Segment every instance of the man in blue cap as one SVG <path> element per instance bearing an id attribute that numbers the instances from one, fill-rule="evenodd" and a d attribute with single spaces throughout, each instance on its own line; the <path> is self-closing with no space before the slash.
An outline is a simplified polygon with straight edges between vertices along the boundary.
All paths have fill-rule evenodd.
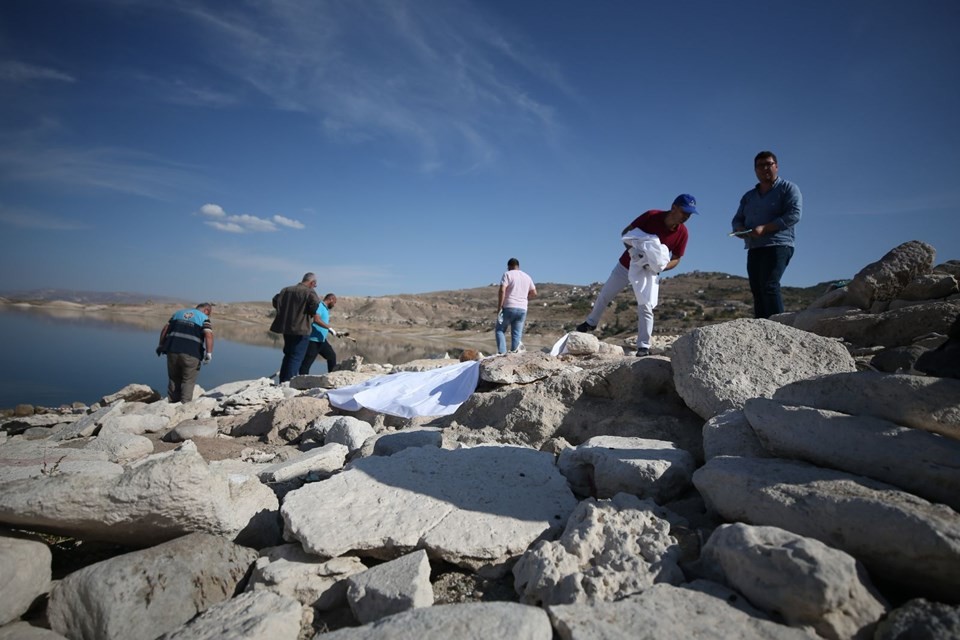
<path id="1" fill-rule="evenodd" d="M 674 200 L 670 210 L 650 210 L 638 217 L 622 231 L 621 237 L 635 229 L 657 236 L 662 244 L 670 251 L 670 259 L 662 271 L 676 268 L 684 254 L 688 238 L 688 231 L 684 224 L 692 214 L 698 214 L 695 198 L 688 194 L 681 194 Z M 628 272 L 630 264 L 629 250 L 625 250 L 601 290 L 591 312 L 583 323 L 577 326 L 576 330 L 580 332 L 591 332 L 598 326 L 601 316 L 615 296 L 629 284 Z M 636 355 L 641 357 L 649 355 L 653 328 L 653 305 L 638 304 L 638 338 Z"/>

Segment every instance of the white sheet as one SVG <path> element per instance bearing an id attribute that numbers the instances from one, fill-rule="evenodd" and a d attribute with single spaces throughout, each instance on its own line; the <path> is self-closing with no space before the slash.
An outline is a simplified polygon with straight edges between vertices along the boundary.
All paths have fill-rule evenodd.
<path id="1" fill-rule="evenodd" d="M 363 407 L 385 414 L 407 418 L 419 416 L 442 416 L 452 414 L 475 391 L 479 377 L 479 361 L 469 361 L 423 372 L 403 372 L 375 377 L 362 383 L 329 391 L 327 396 L 332 406 L 346 410 L 355 411 Z"/>
<path id="2" fill-rule="evenodd" d="M 669 250 L 661 242 L 658 236 L 634 229 L 622 237 L 623 242 L 628 245 L 629 254 L 631 258 L 628 276 L 637 300 L 639 304 L 649 304 L 653 309 L 658 303 L 659 282 L 657 277 L 669 261 L 670 257 Z"/>

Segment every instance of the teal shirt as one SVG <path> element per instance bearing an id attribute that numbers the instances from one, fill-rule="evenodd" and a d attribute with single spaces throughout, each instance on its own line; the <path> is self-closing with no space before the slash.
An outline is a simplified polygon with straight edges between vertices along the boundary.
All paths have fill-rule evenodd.
<path id="1" fill-rule="evenodd" d="M 315 323 L 311 323 L 312 330 L 310 338 L 310 341 L 315 342 L 322 342 L 326 341 L 328 333 L 328 329 L 320 326 Z M 329 324 L 329 310 L 322 301 L 318 307 L 316 313 L 325 324 Z"/>

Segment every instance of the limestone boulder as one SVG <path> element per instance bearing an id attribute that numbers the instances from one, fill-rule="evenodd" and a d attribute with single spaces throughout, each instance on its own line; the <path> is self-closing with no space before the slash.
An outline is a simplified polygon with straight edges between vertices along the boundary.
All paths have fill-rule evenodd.
<path id="1" fill-rule="evenodd" d="M 52 439 L 63 441 L 77 438 L 88 437 L 95 434 L 101 427 L 105 421 L 113 417 L 122 415 L 124 400 L 118 400 L 113 404 L 99 409 L 82 417 L 61 429 L 57 433 Z"/>
<path id="2" fill-rule="evenodd" d="M 304 396 L 296 396 L 264 407 L 255 413 L 248 422 L 234 427 L 230 433 L 231 436 L 253 435 L 262 437 L 269 442 L 291 442 L 297 440 L 319 416 L 326 414 L 331 409 L 327 400 Z"/>
<path id="3" fill-rule="evenodd" d="M 412 609 L 432 606 L 434 602 L 434 595 L 430 580 L 430 565 L 426 552 L 419 550 L 347 578 L 347 599 L 356 619 L 363 624 Z"/>
<path id="4" fill-rule="evenodd" d="M 281 509 L 286 540 L 299 540 L 306 551 L 329 559 L 350 552 L 388 560 L 421 548 L 431 556 L 493 576 L 503 575 L 509 564 L 536 540 L 557 535 L 577 502 L 553 461 L 554 456 L 522 447 L 482 446 L 451 451 L 426 447 L 406 449 L 389 457 L 375 456 L 354 461 L 342 472 L 324 481 L 309 484 L 288 494 Z"/>
<path id="5" fill-rule="evenodd" d="M 425 427 L 416 429 L 405 430 L 392 433 L 383 434 L 374 441 L 371 455 L 387 456 L 392 455 L 407 448 L 416 447 L 432 447 L 441 448 L 443 441 L 442 429 Z"/>
<path id="6" fill-rule="evenodd" d="M 847 300 L 863 309 L 870 309 L 875 302 L 895 299 L 904 288 L 918 276 L 930 273 L 937 255 L 934 247 L 924 242 L 914 240 L 899 245 L 884 255 L 881 259 L 866 266 L 858 272 L 847 286 Z"/>
<path id="7" fill-rule="evenodd" d="M 34 626 L 27 622 L 19 621 L 0 627 L 0 640 L 68 640 L 60 634 L 45 628 Z"/>
<path id="8" fill-rule="evenodd" d="M 766 320 L 744 319 L 698 328 L 680 337 L 673 345 L 672 366 L 676 390 L 690 408 L 703 418 L 708 419 L 727 410 L 741 408 L 747 399 L 757 397 L 771 397 L 778 388 L 791 382 L 829 373 L 850 372 L 855 370 L 854 360 L 843 346 L 835 341 Z"/>
<path id="9" fill-rule="evenodd" d="M 768 453 L 752 428 L 742 410 L 732 409 L 711 418 L 704 424 L 702 432 L 703 436 L 704 458 L 708 460 L 715 457 L 722 456 L 751 457 L 774 457 Z"/>
<path id="10" fill-rule="evenodd" d="M 85 448 L 94 451 L 102 451 L 107 454 L 109 460 L 122 465 L 141 459 L 153 453 L 154 449 L 153 442 L 145 436 L 122 432 L 105 433 L 101 430 L 101 435 L 89 442 Z"/>
<path id="11" fill-rule="evenodd" d="M 947 297 L 959 293 L 957 278 L 950 274 L 939 272 L 933 272 L 914 278 L 904 289 L 899 292 L 898 298 L 904 300 L 927 300 Z"/>
<path id="12" fill-rule="evenodd" d="M 154 638 L 163 633 L 174 630 L 211 606 L 232 597 L 257 555 L 256 551 L 235 544 L 221 537 L 203 533 L 194 533 L 147 549 L 118 556 L 86 567 L 68 575 L 53 588 L 47 610 L 48 619 L 53 630 L 70 638 L 104 639 Z"/>
<path id="13" fill-rule="evenodd" d="M 102 397 L 98 403 L 102 406 L 106 406 L 121 400 L 128 402 L 138 402 L 151 403 L 159 401 L 161 397 L 160 393 L 145 384 L 129 384 L 116 392 Z"/>
<path id="14" fill-rule="evenodd" d="M 159 415 L 124 414 L 111 416 L 103 421 L 99 434 L 103 435 L 120 434 L 129 434 L 140 435 L 146 433 L 154 433 L 167 429 L 169 422 L 169 418 Z"/>
<path id="15" fill-rule="evenodd" d="M 175 450 L 150 456 L 118 474 L 101 475 L 83 474 L 61 474 L 10 481 L 0 486 L 0 522 L 13 527 L 56 533 L 82 539 L 99 540 L 132 545 L 156 544 L 195 531 L 204 531 L 253 546 L 264 546 L 279 539 L 278 501 L 274 493 L 253 476 L 226 473 L 207 464 L 190 441 Z"/>
<path id="16" fill-rule="evenodd" d="M 872 416 L 902 425 L 940 434 L 955 439 L 960 439 L 960 380 L 927 377 L 921 376 L 872 372 L 856 372 L 821 376 L 785 385 L 773 394 L 773 399 L 784 404 L 814 407 L 855 415 Z"/>
<path id="17" fill-rule="evenodd" d="M 960 311 L 960 301 L 956 300 L 924 302 L 876 313 L 843 314 L 827 319 L 820 319 L 807 327 L 809 331 L 825 337 L 841 339 L 857 347 L 869 347 L 874 346 L 893 347 L 910 345 L 924 336 L 933 333 L 945 333 L 954 319 Z"/>
<path id="18" fill-rule="evenodd" d="M 178 629 L 164 634 L 157 640 L 220 640 L 227 637 L 233 640 L 297 640 L 301 630 L 301 604 L 294 599 L 267 591 L 245 593 L 210 607 L 197 617 Z"/>
<path id="19" fill-rule="evenodd" d="M 246 589 L 250 591 L 268 590 L 295 599 L 304 606 L 323 611 L 330 610 L 346 605 L 347 577 L 366 571 L 366 567 L 358 557 L 346 556 L 326 560 L 305 552 L 299 544 L 286 544 L 263 549 L 252 570 Z"/>
<path id="20" fill-rule="evenodd" d="M 596 436 L 576 447 L 565 449 L 559 456 L 558 467 L 577 494 L 601 498 L 610 498 L 621 492 L 651 499 L 660 505 L 677 497 L 690 486 L 691 476 L 697 465 L 692 455 L 667 441 L 609 436 Z"/>
<path id="21" fill-rule="evenodd" d="M 479 372 L 480 379 L 484 381 L 499 384 L 526 384 L 537 381 L 563 371 L 571 371 L 573 367 L 562 360 L 548 354 L 539 352 L 507 353 L 498 357 L 481 360 Z"/>
<path id="22" fill-rule="evenodd" d="M 960 442 L 921 430 L 900 426 L 885 420 L 866 416 L 855 416 L 827 410 L 784 405 L 769 399 L 747 400 L 744 412 L 758 438 L 774 457 L 795 459 L 879 480 L 934 502 L 943 503 L 960 512 Z"/>
<path id="23" fill-rule="evenodd" d="M 110 459 L 108 452 L 90 449 L 61 446 L 59 442 L 51 439 L 33 440 L 20 437 L 0 443 L 0 488 L 10 482 L 32 478 L 39 479 L 48 477 L 74 475 L 89 475 L 101 478 L 107 478 L 117 476 L 123 473 L 123 467 Z"/>
<path id="24" fill-rule="evenodd" d="M 351 416 L 341 416 L 335 418 L 329 428 L 325 430 L 324 442 L 328 444 L 335 443 L 343 445 L 351 452 L 355 451 L 361 448 L 366 440 L 376 435 L 375 429 L 368 423 Z"/>
<path id="25" fill-rule="evenodd" d="M 553 636 L 550 620 L 542 609 L 509 602 L 472 602 L 473 603 L 439 605 L 425 608 L 419 608 L 387 617 L 361 627 L 337 630 L 322 636 L 324 640 L 490 640 L 494 638 L 517 640 L 551 640 Z"/>
<path id="26" fill-rule="evenodd" d="M 619 601 L 584 604 L 555 605 L 548 607 L 549 616 L 561 640 L 636 638 L 640 629 L 644 640 L 675 640 L 679 638 L 696 638 L 754 640 L 814 640 L 819 637 L 811 632 L 775 623 L 733 591 L 718 584 L 698 579 L 681 587 L 665 583 L 655 584 L 638 595 L 632 595 Z"/>
<path id="27" fill-rule="evenodd" d="M 219 433 L 219 424 L 215 418 L 207 418 L 209 419 L 191 420 L 186 420 L 179 423 L 164 435 L 162 439 L 169 442 L 181 442 L 188 440 L 207 438 L 215 438 Z"/>
<path id="28" fill-rule="evenodd" d="M 307 478 L 315 480 L 324 479 L 341 469 L 344 465 L 349 451 L 348 447 L 338 443 L 331 443 L 285 460 L 268 465 L 258 472 L 258 477 L 264 482 L 283 482 L 300 478 Z"/>
<path id="29" fill-rule="evenodd" d="M 883 579 L 948 602 L 957 600 L 956 576 L 960 566 L 960 514 L 945 505 L 931 503 L 886 484 L 843 472 L 820 468 L 803 462 L 769 459 L 720 457 L 711 459 L 694 474 L 694 483 L 710 508 L 728 521 L 778 527 L 805 537 L 811 537 L 850 554 L 865 565 L 874 579 Z"/>
<path id="30" fill-rule="evenodd" d="M 600 340 L 595 336 L 591 334 L 579 332 L 570 332 L 565 343 L 566 351 L 572 355 L 588 355 L 596 353 L 600 350 Z"/>
<path id="31" fill-rule="evenodd" d="M 676 540 L 669 534 L 670 524 L 665 518 L 667 512 L 650 500 L 643 500 L 628 494 L 619 494 L 610 500 L 587 499 L 581 502 L 571 516 L 559 541 L 539 541 L 523 555 L 513 568 L 514 584 L 522 602 L 537 606 L 556 604 L 592 603 L 618 600 L 626 596 L 643 591 L 656 583 L 681 584 L 685 579 L 679 567 L 680 550 Z"/>
<path id="32" fill-rule="evenodd" d="M 877 627 L 873 640 L 936 640 L 960 637 L 960 606 L 928 601 L 922 598 L 917 598 L 909 601 L 890 613 Z"/>
<path id="33" fill-rule="evenodd" d="M 52 569 L 52 555 L 48 546 L 40 539 L 20 534 L 14 535 L 4 531 L 0 533 L 0 575 L 3 579 L 0 583 L 0 626 L 18 619 L 29 609 L 34 600 L 49 591 L 51 585 Z"/>
<path id="34" fill-rule="evenodd" d="M 834 640 L 853 638 L 869 640 L 877 621 L 886 613 L 887 605 L 870 581 L 863 566 L 847 553 L 830 547 L 815 539 L 803 537 L 776 527 L 758 527 L 742 524 L 721 525 L 710 537 L 702 551 L 701 562 L 707 570 L 719 576 L 723 582 L 747 598 L 752 605 L 794 627 L 812 627 L 820 636 Z"/>

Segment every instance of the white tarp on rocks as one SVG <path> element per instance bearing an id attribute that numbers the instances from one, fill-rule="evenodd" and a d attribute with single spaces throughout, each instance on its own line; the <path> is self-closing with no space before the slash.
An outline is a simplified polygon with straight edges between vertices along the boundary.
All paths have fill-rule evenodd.
<path id="1" fill-rule="evenodd" d="M 469 361 L 432 370 L 420 372 L 402 372 L 376 377 L 362 383 L 329 391 L 327 395 L 331 406 L 350 411 L 367 408 L 380 413 L 406 418 L 421 416 L 442 416 L 454 413 L 465 400 L 475 391 L 479 377 L 479 361 Z"/>

